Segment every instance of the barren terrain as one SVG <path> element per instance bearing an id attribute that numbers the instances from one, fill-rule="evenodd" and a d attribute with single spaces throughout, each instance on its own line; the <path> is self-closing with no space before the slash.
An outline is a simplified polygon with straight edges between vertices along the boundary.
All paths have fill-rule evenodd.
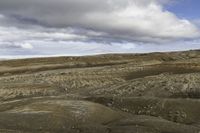
<path id="1" fill-rule="evenodd" d="M 93 56 L 77 57 L 64 57 L 42 58 L 31 59 L 5 60 L 0 61 L 0 133 L 200 133 L 200 51 L 194 51 L 163 53 L 139 54 L 113 54 Z"/>

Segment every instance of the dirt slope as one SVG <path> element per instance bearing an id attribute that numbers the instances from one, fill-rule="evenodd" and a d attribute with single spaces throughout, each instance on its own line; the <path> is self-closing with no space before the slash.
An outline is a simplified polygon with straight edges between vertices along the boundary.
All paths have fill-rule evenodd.
<path id="1" fill-rule="evenodd" d="M 77 57 L 62 57 L 44 58 L 11 60 L 6 60 L 0 61 L 0 133 L 45 133 L 101 133 L 200 133 L 200 117 L 199 113 L 200 109 L 200 51 L 196 51 L 191 51 L 167 53 L 135 54 L 114 54 L 93 56 Z"/>

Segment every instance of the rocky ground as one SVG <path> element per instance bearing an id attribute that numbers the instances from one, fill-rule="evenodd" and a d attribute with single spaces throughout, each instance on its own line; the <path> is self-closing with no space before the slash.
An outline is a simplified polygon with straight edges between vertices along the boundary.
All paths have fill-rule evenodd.
<path id="1" fill-rule="evenodd" d="M 115 54 L 94 56 L 78 57 L 65 57 L 43 58 L 32 59 L 6 60 L 0 61 L 0 133 L 200 133 L 200 51 L 189 51 L 185 52 L 162 53 L 140 54 Z"/>

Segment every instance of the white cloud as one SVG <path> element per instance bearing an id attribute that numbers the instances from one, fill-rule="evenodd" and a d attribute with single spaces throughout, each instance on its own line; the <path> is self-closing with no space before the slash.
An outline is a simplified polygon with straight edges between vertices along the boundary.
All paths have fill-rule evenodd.
<path id="1" fill-rule="evenodd" d="M 150 3 L 147 5 L 139 5 L 133 2 L 132 2 L 125 8 L 121 8 L 123 9 L 113 11 L 109 13 L 96 12 L 87 14 L 85 19 L 88 21 L 86 22 L 91 24 L 99 30 L 103 30 L 107 31 L 109 29 L 108 33 L 109 32 L 113 35 L 117 36 L 118 37 L 126 38 L 132 40 L 148 42 L 159 42 L 172 41 L 185 38 L 183 39 L 194 38 L 199 37 L 199 31 L 196 26 L 187 20 L 178 18 L 173 14 L 167 11 L 163 10 L 162 6 L 154 2 Z M 99 23 L 103 21 L 107 23 Z"/>
<path id="2" fill-rule="evenodd" d="M 7 26 L 1 25 L 1 22 L 5 22 L 6 18 L 7 19 L 4 15 L 0 15 L 0 48 L 7 49 L 29 49 L 33 49 L 33 47 L 31 43 L 27 43 L 33 40 L 36 41 L 40 40 L 41 41 L 62 41 L 60 40 L 66 41 L 70 41 L 75 40 L 84 41 L 87 37 L 82 35 L 78 35 L 71 33 L 71 30 L 65 29 L 64 29 L 44 28 L 39 26 L 35 26 L 34 28 L 26 29 L 15 27 L 15 25 L 11 26 Z"/>
<path id="3" fill-rule="evenodd" d="M 162 43 L 168 41 L 174 41 L 184 39 L 192 39 L 200 36 L 199 30 L 194 24 L 187 20 L 178 18 L 176 15 L 170 12 L 163 9 L 163 5 L 170 2 L 175 0 L 111 0 L 105 0 L 101 1 L 97 0 L 56 0 L 58 1 L 50 0 L 28 0 L 0 0 L 0 11 L 5 14 L 14 14 L 19 17 L 19 19 L 28 21 L 32 23 L 36 22 L 56 28 L 60 28 L 72 27 L 92 30 L 97 33 L 105 33 L 101 37 L 102 39 L 131 41 Z M 88 36 L 92 39 L 93 36 Z M 75 38 L 77 37 L 73 35 Z M 63 35 L 60 36 L 64 37 Z"/>
<path id="4" fill-rule="evenodd" d="M 33 49 L 33 46 L 29 43 L 21 43 L 23 44 L 19 44 L 22 48 L 27 49 Z"/>
<path id="5" fill-rule="evenodd" d="M 55 55 L 59 54 L 64 55 L 81 55 L 94 54 L 111 53 L 148 52 L 174 50 L 185 50 L 191 48 L 200 48 L 199 41 L 200 34 L 198 26 L 199 24 L 199 20 L 191 22 L 186 19 L 180 19 L 174 14 L 164 9 L 163 5 L 176 0 L 105 0 L 101 1 L 97 0 L 35 0 L 1 0 L 0 3 L 0 27 L 0 56 L 7 55 L 21 56 L 26 55 L 32 56 L 39 55 Z M 194 44 L 190 41 L 186 43 L 184 40 L 196 40 L 198 41 Z"/>

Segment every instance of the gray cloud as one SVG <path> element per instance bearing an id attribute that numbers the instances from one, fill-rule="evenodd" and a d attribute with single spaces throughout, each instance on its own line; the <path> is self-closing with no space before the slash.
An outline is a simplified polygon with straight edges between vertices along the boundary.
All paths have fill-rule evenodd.
<path id="1" fill-rule="evenodd" d="M 81 55 L 102 53 L 123 52 L 153 52 L 154 50 L 163 51 L 162 49 L 171 50 L 188 48 L 190 47 L 189 43 L 182 43 L 186 40 L 195 40 L 200 37 L 199 27 L 199 19 L 192 22 L 188 20 L 179 18 L 174 14 L 168 11 L 164 10 L 163 6 L 176 0 L 93 0 L 0 0 L 0 56 L 5 55 L 16 55 L 20 56 L 25 55 L 54 55 L 58 54 L 69 55 Z M 199 42 L 197 39 L 197 43 L 194 44 L 195 48 Z M 178 47 L 188 45 L 183 48 Z"/>
<path id="2" fill-rule="evenodd" d="M 87 30 L 86 35 L 92 33 L 90 31 L 98 33 L 98 36 L 88 35 L 92 40 L 117 40 L 145 42 L 153 42 L 160 43 L 168 41 L 172 41 L 182 39 L 187 39 L 199 37 L 199 31 L 196 26 L 187 20 L 178 18 L 173 14 L 163 9 L 162 4 L 167 3 L 173 0 L 105 0 L 103 1 L 95 0 L 40 0 L 0 0 L 0 12 L 5 15 L 10 17 L 15 16 L 15 18 L 23 22 L 31 23 L 49 27 L 58 28 L 62 28 L 70 27 Z"/>

